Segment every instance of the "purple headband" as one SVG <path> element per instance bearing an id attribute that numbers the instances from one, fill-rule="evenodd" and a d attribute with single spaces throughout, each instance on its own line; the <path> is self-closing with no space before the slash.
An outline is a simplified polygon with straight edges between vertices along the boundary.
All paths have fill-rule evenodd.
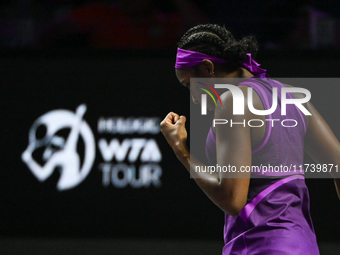
<path id="1" fill-rule="evenodd" d="M 193 51 L 186 50 L 178 48 L 177 49 L 177 56 L 175 66 L 175 68 L 180 68 L 178 69 L 191 67 L 197 65 L 201 63 L 203 59 L 207 59 L 213 62 L 218 63 L 227 63 L 227 61 L 221 58 L 219 58 L 205 54 Z M 264 73 L 266 73 L 266 70 L 259 67 L 261 65 L 251 58 L 251 54 L 247 52 L 247 59 L 248 60 L 239 62 L 238 64 L 243 67 L 250 71 L 252 74 L 256 75 Z"/>

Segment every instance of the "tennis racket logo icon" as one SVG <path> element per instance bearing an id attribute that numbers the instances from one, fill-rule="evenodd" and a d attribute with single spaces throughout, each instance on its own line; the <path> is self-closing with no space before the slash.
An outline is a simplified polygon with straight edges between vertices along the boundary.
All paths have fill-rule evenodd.
<path id="1" fill-rule="evenodd" d="M 84 103 L 77 108 L 75 113 L 67 110 L 55 110 L 47 113 L 38 118 L 33 124 L 29 132 L 29 143 L 27 148 L 22 154 L 23 161 L 39 181 L 43 182 L 52 175 L 56 168 L 60 168 L 60 177 L 57 183 L 57 190 L 66 190 L 75 187 L 84 180 L 89 173 L 93 165 L 95 158 L 95 140 L 92 132 L 88 124 L 83 118 L 87 108 Z M 37 135 L 38 128 L 45 127 L 45 135 L 41 138 Z M 83 155 L 79 155 L 79 137 L 83 142 Z M 61 131 L 66 131 L 67 135 L 61 135 Z"/>

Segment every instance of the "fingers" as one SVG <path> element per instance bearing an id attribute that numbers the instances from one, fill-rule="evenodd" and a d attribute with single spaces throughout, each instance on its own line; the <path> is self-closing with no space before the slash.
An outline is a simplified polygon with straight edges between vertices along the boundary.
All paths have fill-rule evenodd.
<path id="1" fill-rule="evenodd" d="M 178 124 L 185 124 L 186 120 L 186 117 L 183 115 L 179 116 L 179 115 L 173 112 L 170 112 L 163 120 L 160 124 L 162 126 L 160 127 L 171 126 Z"/>
<path id="2" fill-rule="evenodd" d="M 179 115 L 173 112 L 170 112 L 163 120 L 161 123 L 161 125 L 166 125 L 167 123 L 167 125 L 171 124 L 175 124 L 179 118 Z"/>
<path id="3" fill-rule="evenodd" d="M 178 122 L 177 120 L 176 124 L 181 125 L 185 125 L 186 119 L 187 118 L 183 115 L 182 115 L 178 118 Z"/>
<path id="4" fill-rule="evenodd" d="M 174 117 L 173 122 L 173 124 L 176 124 L 180 117 L 180 116 L 176 114 Z"/>

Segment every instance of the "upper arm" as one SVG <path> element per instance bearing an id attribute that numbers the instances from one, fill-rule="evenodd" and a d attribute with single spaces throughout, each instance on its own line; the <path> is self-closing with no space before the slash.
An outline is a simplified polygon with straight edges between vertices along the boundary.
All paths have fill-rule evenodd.
<path id="1" fill-rule="evenodd" d="M 251 166 L 251 141 L 250 128 L 247 123 L 251 116 L 247 107 L 245 107 L 245 115 L 233 115 L 233 99 L 230 92 L 227 92 L 221 95 L 222 105 L 217 107 L 215 111 L 215 119 L 225 119 L 229 122 L 225 124 L 216 125 L 215 129 L 216 131 L 216 145 L 217 163 L 220 167 L 225 166 L 229 169 L 233 167 L 236 172 L 232 173 L 227 172 L 220 175 L 220 182 L 224 193 L 225 191 L 229 199 L 229 203 L 233 205 L 237 213 L 243 208 L 246 203 L 249 186 L 250 173 L 242 173 L 239 171 L 242 167 Z M 234 122 L 245 123 L 245 125 L 241 124 L 236 124 L 231 127 L 231 119 Z M 247 90 L 240 87 L 246 98 Z"/>
<path id="2" fill-rule="evenodd" d="M 306 104 L 307 109 L 311 112 L 312 115 L 307 117 L 309 120 L 304 144 L 305 150 L 308 154 L 316 163 L 321 164 L 329 164 L 340 165 L 340 144 L 338 140 L 326 122 L 310 102 Z M 340 173 L 331 172 L 334 178 L 340 178 Z"/>

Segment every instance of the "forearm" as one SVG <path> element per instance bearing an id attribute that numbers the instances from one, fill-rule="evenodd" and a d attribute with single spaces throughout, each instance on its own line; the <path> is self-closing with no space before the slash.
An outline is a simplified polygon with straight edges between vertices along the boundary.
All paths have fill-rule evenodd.
<path id="1" fill-rule="evenodd" d="M 174 151 L 176 155 L 179 160 L 185 167 L 190 174 L 192 178 L 197 179 L 211 179 L 215 182 L 219 183 L 219 175 L 216 171 L 212 171 L 212 168 L 208 167 L 201 162 L 191 154 L 185 145 L 179 145 L 178 147 L 174 149 Z"/>
<path id="2" fill-rule="evenodd" d="M 220 178 L 220 174 L 212 170 L 206 171 L 195 171 L 199 168 L 210 169 L 192 156 L 186 146 L 187 134 L 185 127 L 186 117 L 170 112 L 161 123 L 161 130 L 179 160 L 180 160 L 187 170 L 192 176 L 198 185 L 213 202 L 225 212 L 231 215 L 236 215 L 245 205 L 248 192 L 249 178 L 243 179 L 238 176 L 228 174 Z M 232 158 L 227 157 L 224 162 L 218 165 L 222 165 L 228 162 L 233 165 Z"/>
<path id="3" fill-rule="evenodd" d="M 231 195 L 226 188 L 224 188 L 217 172 L 201 171 L 197 171 L 197 169 L 207 169 L 206 166 L 193 156 L 191 155 L 187 149 L 182 150 L 174 150 L 177 157 L 191 175 L 197 184 L 202 190 L 209 198 L 213 202 L 222 210 L 227 213 L 231 215 L 236 215 L 241 208 L 237 208 L 234 203 Z"/>

